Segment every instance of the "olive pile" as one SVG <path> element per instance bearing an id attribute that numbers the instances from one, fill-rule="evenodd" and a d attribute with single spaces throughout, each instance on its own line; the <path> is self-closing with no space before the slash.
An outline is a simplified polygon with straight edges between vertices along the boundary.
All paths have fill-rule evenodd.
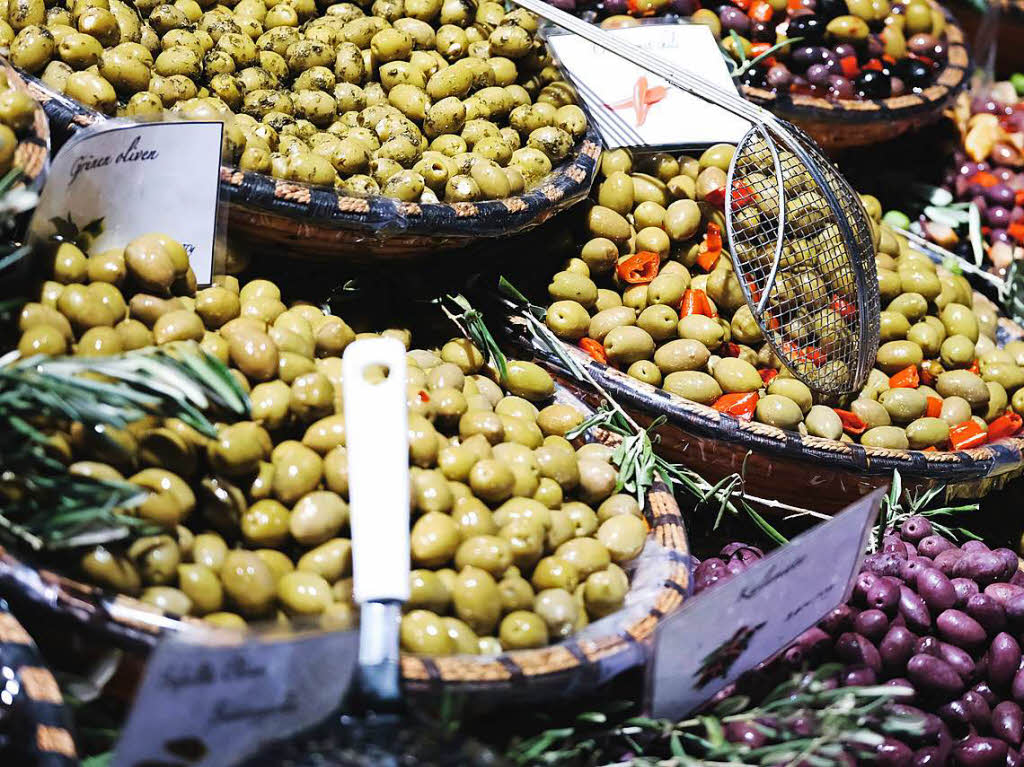
<path id="1" fill-rule="evenodd" d="M 987 299 L 975 298 L 966 279 L 938 268 L 881 222 L 881 208 L 874 197 L 863 197 L 872 225 L 881 298 L 881 347 L 864 388 L 848 402 L 824 404 L 783 366 L 769 347 L 752 315 L 725 249 L 713 264 L 704 258 L 712 245 L 708 229 L 725 230 L 720 201 L 734 147 L 720 143 L 698 157 L 653 155 L 636 160 L 623 150 L 604 154 L 595 204 L 586 215 L 588 240 L 549 284 L 548 326 L 556 335 L 639 380 L 732 415 L 823 438 L 853 440 L 872 447 L 926 449 L 969 448 L 1017 431 L 1024 411 L 1024 342 L 995 348 L 996 310 Z M 813 294 L 821 294 L 821 277 L 811 268 L 796 274 L 796 288 L 805 282 Z M 796 318 L 812 326 L 835 318 L 805 316 Z M 838 303 L 821 311 L 841 313 L 844 307 Z M 821 364 L 827 364 L 827 349 L 820 349 Z"/>
<path id="2" fill-rule="evenodd" d="M 170 108 L 190 119 L 225 119 L 225 159 L 246 170 L 339 189 L 352 194 L 382 194 L 406 201 L 459 202 L 509 197 L 535 185 L 564 159 L 586 130 L 586 119 L 536 35 L 537 20 L 523 9 L 507 12 L 496 2 L 471 3 L 460 0 L 377 0 L 368 9 L 349 2 L 319 5 L 312 0 L 276 3 L 253 0 L 225 3 L 85 0 L 50 7 L 41 0 L 11 0 L 0 26 L 0 43 L 10 46 L 11 62 L 68 96 L 105 114 L 152 119 Z"/>
<path id="3" fill-rule="evenodd" d="M 11 85 L 4 73 L 0 70 L 0 175 L 6 174 L 14 165 L 15 154 L 20 138 L 24 137 L 32 126 L 37 105 L 35 101 L 24 91 Z"/>
<path id="4" fill-rule="evenodd" d="M 54 449 L 73 473 L 137 484 L 151 492 L 134 513 L 167 531 L 138 539 L 124 550 L 98 546 L 81 557 L 81 571 L 91 580 L 177 614 L 198 616 L 218 626 L 241 627 L 249 620 L 313 617 L 328 627 L 353 626 L 347 463 L 341 381 L 341 354 L 359 335 L 340 318 L 302 301 L 286 306 L 275 283 L 257 279 L 240 286 L 236 277 L 220 277 L 214 286 L 197 291 L 184 249 L 168 237 L 154 233 L 132 240 L 125 248 L 87 254 L 72 243 L 61 243 L 53 252 L 52 277 L 20 314 L 20 353 L 104 355 L 149 345 L 193 341 L 227 365 L 251 399 L 251 421 L 218 426 L 218 438 L 208 439 L 179 420 L 150 418 L 99 436 L 71 423 L 53 433 Z M 529 362 L 510 361 L 504 389 L 494 382 L 479 350 L 466 340 L 451 340 L 437 350 L 410 350 L 407 389 L 413 517 L 411 595 L 400 633 L 407 651 L 437 653 L 489 653 L 545 645 L 621 608 L 630 584 L 623 566 L 643 550 L 648 529 L 635 498 L 615 492 L 617 476 L 606 445 L 573 446 L 563 436 L 584 418 L 571 406 L 550 403 L 555 388 L 549 374 Z M 408 330 L 384 330 L 409 346 Z"/>

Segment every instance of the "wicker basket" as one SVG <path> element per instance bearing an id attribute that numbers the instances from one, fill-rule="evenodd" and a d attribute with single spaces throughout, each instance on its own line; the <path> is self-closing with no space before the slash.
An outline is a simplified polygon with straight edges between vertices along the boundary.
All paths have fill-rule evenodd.
<path id="1" fill-rule="evenodd" d="M 13 672 L 21 692 L 16 694 L 26 719 L 18 726 L 25 729 L 18 733 L 28 739 L 34 760 L 28 767 L 73 767 L 78 764 L 72 730 L 73 723 L 70 711 L 64 703 L 59 686 L 41 656 L 33 640 L 10 611 L 6 602 L 0 599 L 0 670 Z M 0 701 L 0 707 L 11 706 L 12 700 Z M 30 735 L 34 729 L 34 738 Z"/>
<path id="2" fill-rule="evenodd" d="M 483 696 L 490 700 L 529 700 L 579 694 L 615 675 L 644 662 L 647 643 L 661 619 L 678 608 L 690 594 L 691 561 L 683 520 L 673 496 L 664 485 L 656 485 L 649 493 L 645 511 L 650 528 L 648 541 L 633 578 L 634 589 L 623 611 L 597 621 L 569 640 L 541 649 L 510 652 L 500 656 L 454 656 L 438 657 L 402 655 L 402 673 L 407 693 L 434 695 L 447 689 Z M 203 625 L 199 619 L 166 614 L 131 597 L 109 593 L 47 569 L 36 569 L 13 552 L 0 548 L 0 594 L 26 604 L 26 614 L 35 608 L 51 630 L 57 617 L 74 629 L 69 635 L 92 637 L 92 642 L 127 649 L 133 659 L 141 659 L 165 632 L 184 631 Z M 129 662 L 124 672 L 129 678 L 129 687 L 135 682 L 142 663 Z M 591 436 L 610 445 L 619 438 L 596 430 Z M 561 387 L 556 396 L 562 401 L 579 402 Z"/>
<path id="3" fill-rule="evenodd" d="M 947 64 L 937 75 L 935 83 L 920 93 L 875 100 L 846 100 L 835 102 L 823 98 L 801 95 L 779 95 L 766 90 L 743 86 L 743 94 L 751 101 L 767 108 L 777 115 L 801 127 L 828 152 L 879 143 L 919 129 L 941 117 L 944 110 L 966 85 L 969 77 L 970 60 L 964 41 L 964 34 L 948 11 L 942 9 L 947 19 L 946 35 L 948 48 Z"/>
<path id="4" fill-rule="evenodd" d="M 906 487 L 912 491 L 945 484 L 945 498 L 980 498 L 1024 473 L 1024 434 L 965 451 L 926 451 L 878 448 L 801 434 L 757 422 L 746 422 L 632 378 L 625 373 L 594 360 L 574 346 L 563 344 L 564 351 L 589 371 L 595 380 L 642 425 L 650 425 L 657 417 L 666 419 L 655 429 L 660 438 L 658 453 L 667 459 L 697 471 L 711 482 L 742 471 L 747 494 L 825 513 L 834 513 L 875 489 L 887 485 L 898 468 Z M 564 364 L 530 337 L 521 318 L 509 318 L 506 339 L 521 355 L 530 356 L 552 373 L 557 382 L 591 405 L 598 406 L 600 397 L 564 369 Z M 1000 341 L 1024 339 L 1024 329 L 1003 318 L 999 330 Z"/>
<path id="5" fill-rule="evenodd" d="M 33 118 L 33 123 L 26 136 L 19 143 L 14 154 L 14 165 L 22 170 L 22 183 L 32 189 L 39 190 L 44 183 L 48 167 L 50 144 L 50 131 L 47 116 L 41 105 L 37 104 Z M 21 74 L 4 59 L 0 58 L 0 62 L 10 85 L 25 91 L 38 98 L 36 92 L 28 84 Z"/>
<path id="6" fill-rule="evenodd" d="M 229 229 L 232 236 L 254 251 L 313 259 L 367 265 L 382 261 L 423 259 L 438 251 L 461 249 L 483 240 L 506 237 L 538 225 L 587 196 L 595 176 L 602 147 L 592 125 L 567 159 L 539 185 L 520 195 L 504 199 L 467 203 L 406 203 L 385 196 L 351 197 L 326 187 L 276 179 L 267 175 L 224 165 L 221 170 L 221 197 L 229 203 Z M 61 143 L 80 129 L 107 118 L 55 91 L 36 78 L 23 74 L 34 95 L 42 104 Z"/>

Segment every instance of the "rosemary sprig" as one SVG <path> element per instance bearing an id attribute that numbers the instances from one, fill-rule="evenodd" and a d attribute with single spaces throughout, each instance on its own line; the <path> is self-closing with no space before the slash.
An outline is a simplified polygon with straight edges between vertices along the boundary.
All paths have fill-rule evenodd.
<path id="1" fill-rule="evenodd" d="M 880 550 L 887 530 L 896 529 L 909 517 L 919 515 L 928 518 L 935 532 L 955 541 L 960 537 L 981 540 L 981 537 L 964 527 L 950 527 L 937 521 L 935 517 L 945 517 L 968 512 L 977 512 L 981 505 L 977 502 L 956 506 L 929 507 L 946 489 L 946 485 L 938 485 L 917 493 L 912 493 L 904 488 L 901 475 L 898 470 L 894 470 L 890 491 L 882 500 L 879 516 L 870 545 L 870 552 Z"/>
<path id="2" fill-rule="evenodd" d="M 727 698 L 708 711 L 678 722 L 627 715 L 616 702 L 595 711 L 582 712 L 567 726 L 549 727 L 533 737 L 514 742 L 505 755 L 512 763 L 523 767 L 587 763 L 636 767 L 662 765 L 677 767 L 778 764 L 809 764 L 826 767 L 848 764 L 848 758 L 865 756 L 888 736 L 920 735 L 925 727 L 921 718 L 892 710 L 891 704 L 912 697 L 912 689 L 885 685 L 835 688 L 828 682 L 842 670 L 838 664 L 827 664 L 808 674 L 794 674 L 755 706 L 746 695 Z M 767 741 L 758 748 L 726 739 L 726 727 L 738 724 L 757 728 Z"/>
<path id="3" fill-rule="evenodd" d="M 230 421 L 248 414 L 248 397 L 220 361 L 206 354 L 195 342 L 189 342 L 101 358 L 73 357 L 54 358 L 32 357 L 0 369 L 0 536 L 19 541 L 36 550 L 94 545 L 152 531 L 150 524 L 123 512 L 145 499 L 145 493 L 130 483 L 101 481 L 68 473 L 64 464 L 49 454 L 51 438 L 45 428 L 79 422 L 97 439 L 117 448 L 108 429 L 121 429 L 148 415 L 179 418 L 206 436 L 215 437 L 217 432 L 205 412 L 214 412 Z"/>
<path id="4" fill-rule="evenodd" d="M 472 306 L 468 300 L 460 294 L 446 296 L 446 299 L 460 309 L 462 313 L 455 313 L 445 305 L 445 299 L 439 299 L 437 302 L 445 313 L 459 329 L 467 337 L 479 348 L 487 361 L 493 363 L 502 381 L 506 381 L 508 377 L 507 360 L 485 323 L 482 314 Z"/>
<path id="5" fill-rule="evenodd" d="M 743 492 L 743 474 L 733 474 L 713 485 L 694 471 L 666 461 L 655 453 L 653 446 L 659 438 L 653 431 L 664 422 L 664 418 L 657 418 L 644 430 L 595 379 L 589 371 L 563 349 L 562 343 L 545 324 L 546 309 L 533 304 L 503 277 L 499 277 L 499 291 L 505 296 L 508 307 L 518 311 L 527 322 L 534 339 L 550 351 L 577 378 L 587 382 L 604 400 L 605 405 L 570 434 L 577 435 L 591 427 L 598 426 L 621 436 L 623 440 L 611 457 L 619 470 L 618 486 L 636 495 L 639 504 L 643 507 L 647 491 L 657 478 L 666 484 L 674 494 L 677 483 L 702 504 L 718 508 L 715 524 L 716 529 L 727 512 L 735 516 L 746 514 L 764 534 L 780 545 L 788 540 L 751 505 Z"/>

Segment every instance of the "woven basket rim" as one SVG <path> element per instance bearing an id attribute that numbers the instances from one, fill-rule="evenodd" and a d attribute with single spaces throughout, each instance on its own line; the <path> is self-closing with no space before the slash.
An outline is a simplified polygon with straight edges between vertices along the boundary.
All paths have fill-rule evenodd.
<path id="1" fill-rule="evenodd" d="M 468 242 L 488 236 L 501 236 L 543 221 L 558 209 L 564 198 L 585 195 L 596 175 L 601 146 L 596 127 L 588 120 L 587 131 L 564 160 L 534 188 L 508 198 L 467 203 L 407 203 L 383 195 L 353 196 L 331 188 L 275 178 L 267 174 L 242 170 L 232 165 L 221 165 L 221 188 L 232 207 L 297 222 L 298 226 L 363 230 L 378 237 L 404 237 L 425 236 Z M 27 82 L 34 97 L 42 103 L 55 123 L 83 128 L 107 120 L 107 116 L 59 93 L 31 74 L 18 70 L 18 74 Z"/>
<path id="2" fill-rule="evenodd" d="M 403 682 L 409 691 L 435 691 L 442 687 L 461 686 L 468 691 L 507 689 L 515 692 L 534 684 L 547 688 L 577 671 L 623 653 L 631 653 L 652 636 L 659 623 L 682 605 L 692 592 L 690 549 L 681 512 L 670 490 L 659 481 L 648 493 L 645 514 L 651 529 L 647 543 L 657 542 L 664 550 L 655 554 L 671 565 L 668 577 L 661 583 L 648 611 L 628 624 L 602 635 L 573 638 L 540 649 L 511 651 L 498 656 L 422 656 L 403 653 L 401 663 Z M 184 630 L 206 626 L 199 618 L 166 613 L 135 598 L 94 586 L 22 559 L 18 554 L 0 545 L 0 576 L 14 574 L 19 568 L 30 567 L 39 577 L 41 590 L 15 575 L 6 581 L 29 598 L 72 617 L 77 622 L 110 638 L 117 638 L 132 648 L 149 650 L 167 630 Z M 620 438 L 596 428 L 591 434 L 601 442 L 612 444 Z"/>
<path id="3" fill-rule="evenodd" d="M 934 114 L 938 116 L 948 103 L 967 85 L 970 69 L 970 59 L 962 30 L 950 11 L 934 0 L 929 0 L 933 7 L 941 11 L 946 19 L 947 58 L 945 66 L 937 73 L 934 83 L 919 94 L 910 94 L 882 99 L 829 101 L 823 98 L 805 95 L 785 96 L 763 89 L 742 85 L 742 91 L 745 97 L 783 117 L 791 116 L 798 120 L 814 120 L 847 125 L 852 133 L 863 123 L 912 121 L 923 114 Z"/>
<path id="4" fill-rule="evenodd" d="M 48 170 L 50 149 L 50 134 L 48 118 L 40 102 L 28 84 L 23 74 L 9 63 L 6 58 L 0 57 L 0 64 L 10 84 L 33 97 L 35 104 L 32 123 L 29 134 L 19 141 L 14 157 L 14 164 L 22 170 L 22 179 L 20 184 L 37 191 L 42 187 Z"/>

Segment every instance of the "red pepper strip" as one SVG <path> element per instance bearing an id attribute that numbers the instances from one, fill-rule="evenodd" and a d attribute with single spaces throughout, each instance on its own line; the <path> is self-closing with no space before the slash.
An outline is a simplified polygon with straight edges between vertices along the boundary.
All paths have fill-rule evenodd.
<path id="1" fill-rule="evenodd" d="M 707 272 L 712 271 L 719 260 L 722 250 L 722 240 L 720 227 L 713 222 L 708 224 L 707 231 L 704 240 L 704 250 L 699 252 L 696 259 L 699 266 Z"/>
<path id="2" fill-rule="evenodd" d="M 852 436 L 858 436 L 864 433 L 867 429 L 867 425 L 860 416 L 853 412 L 837 408 L 833 408 L 834 411 L 840 418 L 844 432 Z"/>
<path id="3" fill-rule="evenodd" d="M 687 289 L 684 293 L 681 301 L 679 313 L 680 318 L 695 314 L 699 314 L 713 318 L 717 317 L 717 312 L 712 308 L 709 300 L 705 292 L 699 289 Z"/>
<path id="4" fill-rule="evenodd" d="M 840 65 L 844 76 L 848 78 L 852 78 L 858 75 L 860 72 L 856 56 L 853 55 L 840 58 Z"/>
<path id="5" fill-rule="evenodd" d="M 942 408 L 942 400 L 936 397 L 927 397 L 927 403 L 926 416 L 934 418 L 940 417 Z"/>
<path id="6" fill-rule="evenodd" d="M 751 19 L 756 22 L 765 24 L 771 21 L 774 12 L 771 4 L 765 0 L 755 0 L 751 6 L 748 14 Z"/>
<path id="7" fill-rule="evenodd" d="M 819 367 L 826 361 L 825 355 L 816 347 L 812 346 L 798 347 L 792 342 L 788 341 L 783 343 L 783 350 L 786 355 L 798 361 L 807 361 Z"/>
<path id="8" fill-rule="evenodd" d="M 972 175 L 968 180 L 968 184 L 977 184 L 984 188 L 989 188 L 999 183 L 998 178 L 992 173 L 984 171 L 979 171 Z"/>
<path id="9" fill-rule="evenodd" d="M 1013 238 L 1019 242 L 1024 243 L 1024 222 L 1018 221 L 1011 224 L 1007 229 L 1008 234 Z"/>
<path id="10" fill-rule="evenodd" d="M 932 445 L 923 449 L 922 452 L 938 452 L 938 448 L 936 446 Z"/>
<path id="11" fill-rule="evenodd" d="M 719 397 L 711 406 L 716 410 L 731 415 L 741 420 L 751 421 L 759 398 L 757 392 L 727 393 Z"/>
<path id="12" fill-rule="evenodd" d="M 884 68 L 880 60 L 876 58 L 873 58 L 866 62 L 861 69 L 866 70 L 880 71 Z"/>
<path id="13" fill-rule="evenodd" d="M 708 204 L 720 209 L 724 208 L 725 192 L 725 187 L 724 185 L 706 193 L 705 200 Z"/>
<path id="14" fill-rule="evenodd" d="M 986 430 L 973 420 L 969 420 L 950 428 L 949 440 L 953 450 L 964 450 L 979 447 L 985 444 L 988 438 Z"/>
<path id="15" fill-rule="evenodd" d="M 932 386 L 936 380 L 936 376 L 932 373 L 930 369 L 926 367 L 922 367 L 920 371 L 920 383 L 927 386 Z"/>
<path id="16" fill-rule="evenodd" d="M 608 364 L 608 358 L 602 343 L 592 338 L 583 338 L 578 342 L 578 346 L 593 359 L 604 364 Z"/>
<path id="17" fill-rule="evenodd" d="M 740 356 L 741 350 L 738 344 L 731 342 L 726 342 L 720 346 L 719 351 L 720 356 L 725 357 L 731 357 L 735 358 Z"/>
<path id="18" fill-rule="evenodd" d="M 913 365 L 907 367 L 890 377 L 889 382 L 890 388 L 912 388 L 916 389 L 920 384 L 920 379 L 917 367 Z"/>
<path id="19" fill-rule="evenodd" d="M 892 56 L 888 54 L 883 54 L 882 59 L 885 63 L 894 64 L 896 63 L 896 59 Z"/>
<path id="20" fill-rule="evenodd" d="M 1015 412 L 1008 410 L 1004 415 L 994 420 L 989 424 L 988 433 L 988 441 L 990 442 L 1016 434 L 1021 429 L 1024 424 L 1024 419 Z"/>
<path id="21" fill-rule="evenodd" d="M 758 371 L 765 386 L 769 385 L 779 374 L 777 370 L 767 368 L 763 368 Z"/>
<path id="22" fill-rule="evenodd" d="M 832 302 L 831 307 L 845 319 L 850 317 L 856 315 L 857 311 L 856 307 L 848 301 L 840 296 L 836 296 Z"/>
<path id="23" fill-rule="evenodd" d="M 979 375 L 980 373 L 979 361 L 976 358 L 968 369 L 969 372 L 976 374 L 974 375 Z"/>
<path id="24" fill-rule="evenodd" d="M 931 58 L 926 56 L 910 53 L 909 57 L 920 61 L 930 67 L 935 67 L 935 61 Z"/>
<path id="25" fill-rule="evenodd" d="M 657 253 L 649 251 L 642 251 L 618 263 L 617 269 L 618 276 L 623 281 L 630 284 L 645 284 L 651 282 L 658 274 L 660 263 L 660 257 Z"/>
<path id="26" fill-rule="evenodd" d="M 425 403 L 430 401 L 430 397 L 428 393 L 422 389 L 417 392 L 417 397 L 419 401 Z"/>
<path id="27" fill-rule="evenodd" d="M 992 231 L 991 227 L 987 226 L 982 226 L 981 229 L 982 234 L 986 236 L 990 235 Z"/>
<path id="28" fill-rule="evenodd" d="M 756 42 L 751 44 L 750 49 L 750 58 L 753 59 L 769 50 L 773 46 L 766 42 Z"/>
<path id="29" fill-rule="evenodd" d="M 737 211 L 743 207 L 756 201 L 757 196 L 754 190 L 749 186 L 738 179 L 734 179 L 732 190 L 732 203 L 733 211 Z M 773 66 L 769 62 L 768 66 Z M 772 61 L 771 58 L 766 61 Z"/>
<path id="30" fill-rule="evenodd" d="M 1018 189 L 1015 193 L 1015 205 L 1024 206 L 1024 189 Z"/>

